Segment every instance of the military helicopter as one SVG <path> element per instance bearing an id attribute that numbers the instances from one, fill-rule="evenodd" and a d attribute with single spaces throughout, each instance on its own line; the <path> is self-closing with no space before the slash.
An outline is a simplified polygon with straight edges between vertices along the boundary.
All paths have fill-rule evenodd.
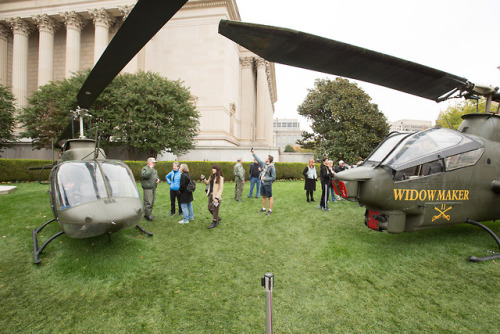
<path id="1" fill-rule="evenodd" d="M 188 0 L 140 0 L 136 4 L 90 73 L 77 95 L 77 108 L 73 113 L 73 119 L 78 118 L 80 126 L 80 137 L 76 139 L 68 139 L 73 136 L 74 124 L 72 119 L 57 140 L 62 149 L 60 162 L 50 170 L 50 199 L 54 217 L 37 229 L 33 229 L 33 251 L 34 263 L 40 263 L 40 254 L 51 241 L 64 233 L 71 238 L 85 238 L 113 233 L 123 229 L 135 226 L 144 233 L 153 236 L 136 223 L 144 216 L 144 208 L 132 173 L 126 164 L 118 160 L 106 159 L 104 152 L 96 145 L 97 141 L 86 138 L 84 134 L 83 117 L 90 115 L 88 109 L 106 87 L 134 56 L 179 9 L 185 4 Z M 48 225 L 54 221 L 58 222 L 62 230 L 51 237 L 40 247 L 38 247 L 37 235 Z"/>
<path id="2" fill-rule="evenodd" d="M 371 229 L 398 233 L 450 226 L 459 223 L 468 223 L 481 227 L 491 234 L 500 248 L 500 237 L 480 222 L 500 219 L 500 176 L 498 172 L 500 165 L 500 115 L 490 112 L 492 102 L 500 102 L 498 88 L 476 85 L 464 78 L 402 59 L 337 41 L 289 29 L 241 22 L 222 20 L 219 25 L 219 33 L 269 61 L 351 78 L 383 86 L 438 102 L 453 98 L 478 99 L 483 96 L 486 100 L 486 112 L 465 115 L 458 131 L 442 128 L 435 128 L 413 133 L 391 133 L 360 166 L 337 173 L 334 182 L 335 192 L 348 200 L 355 201 L 366 207 L 365 224 Z M 490 256 L 481 257 L 471 256 L 470 261 L 481 261 L 500 258 L 500 252 Z"/>

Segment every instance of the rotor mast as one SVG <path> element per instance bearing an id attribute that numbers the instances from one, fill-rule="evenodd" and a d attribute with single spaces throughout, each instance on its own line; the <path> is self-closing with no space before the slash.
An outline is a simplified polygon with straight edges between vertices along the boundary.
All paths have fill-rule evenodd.
<path id="1" fill-rule="evenodd" d="M 80 108 L 79 106 L 76 108 L 77 109 L 70 112 L 73 114 L 73 119 L 77 118 L 78 116 L 79 120 L 79 128 L 80 132 L 79 139 L 86 139 L 86 137 L 84 134 L 83 117 L 92 117 L 88 111 L 88 109 Z"/>

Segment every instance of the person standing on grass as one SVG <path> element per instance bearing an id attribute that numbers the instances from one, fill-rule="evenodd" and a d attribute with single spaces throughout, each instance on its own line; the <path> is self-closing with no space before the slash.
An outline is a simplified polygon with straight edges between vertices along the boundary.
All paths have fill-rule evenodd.
<path id="1" fill-rule="evenodd" d="M 189 221 L 194 219 L 193 207 L 192 205 L 193 197 L 193 193 L 187 190 L 187 186 L 188 186 L 191 180 L 189 173 L 189 167 L 185 164 L 181 164 L 179 170 L 181 174 L 179 192 L 179 201 L 182 208 L 183 218 L 184 219 L 178 222 L 180 224 L 185 224 L 189 223 Z"/>
<path id="2" fill-rule="evenodd" d="M 239 202 L 242 202 L 241 198 L 245 181 L 244 182 L 245 171 L 243 166 L 242 165 L 242 158 L 237 158 L 237 162 L 234 166 L 235 194 L 235 200 Z"/>
<path id="3" fill-rule="evenodd" d="M 269 210 L 265 215 L 271 215 L 272 213 L 273 202 L 272 191 L 272 185 L 276 178 L 276 171 L 273 160 L 273 157 L 269 154 L 265 162 L 259 159 L 259 157 L 255 154 L 253 148 L 251 152 L 254 158 L 258 162 L 260 167 L 262 170 L 260 176 L 262 182 L 261 189 L 261 194 L 263 198 L 263 208 L 259 212 L 261 213 L 266 212 L 267 198 L 269 198 Z"/>
<path id="4" fill-rule="evenodd" d="M 331 200 L 332 202 L 336 202 L 336 198 L 334 189 L 333 184 L 334 177 L 336 173 L 335 173 L 333 165 L 333 161 L 331 160 L 330 162 L 329 160 L 328 171 L 330 178 L 328 185 L 327 201 L 329 200 L 329 196 L 331 193 Z"/>
<path id="5" fill-rule="evenodd" d="M 248 198 L 251 198 L 253 195 L 253 190 L 255 185 L 257 185 L 256 188 L 256 193 L 255 198 L 259 198 L 260 191 L 261 185 L 260 175 L 261 169 L 257 161 L 257 160 L 254 159 L 254 164 L 253 162 L 250 166 L 250 171 L 249 175 L 250 181 L 250 190 Z"/>
<path id="6" fill-rule="evenodd" d="M 330 179 L 330 175 L 328 171 L 328 167 L 329 163 L 328 158 L 323 158 L 322 163 L 320 167 L 320 176 L 322 191 L 321 199 L 320 204 L 318 208 L 323 210 L 325 211 L 329 211 L 332 210 L 328 208 L 327 196 L 328 192 L 328 184 Z"/>
<path id="7" fill-rule="evenodd" d="M 175 216 L 176 199 L 178 203 L 178 209 L 179 215 L 182 215 L 182 210 L 181 205 L 179 199 L 179 191 L 181 174 L 179 170 L 179 162 L 175 161 L 173 164 L 173 168 L 170 173 L 166 175 L 166 180 L 170 187 L 171 212 L 170 216 Z"/>
<path id="8" fill-rule="evenodd" d="M 310 159 L 308 164 L 303 171 L 303 174 L 305 179 L 305 183 L 304 188 L 306 190 L 306 194 L 307 202 L 311 202 L 310 201 L 314 202 L 314 199 L 313 192 L 316 191 L 317 172 L 316 171 L 314 159 Z"/>
<path id="9" fill-rule="evenodd" d="M 160 181 L 158 173 L 154 167 L 155 167 L 156 162 L 155 158 L 151 157 L 147 159 L 147 166 L 144 166 L 141 171 L 141 183 L 143 190 L 143 196 L 145 211 L 145 218 L 149 221 L 153 221 L 155 217 L 152 216 L 152 212 L 155 200 L 155 196 L 157 185 Z"/>
<path id="10" fill-rule="evenodd" d="M 223 174 L 220 165 L 214 164 L 212 167 L 212 172 L 208 180 L 206 178 L 202 173 L 201 179 L 205 184 L 209 186 L 207 191 L 208 203 L 208 209 L 212 216 L 212 222 L 208 229 L 211 229 L 219 225 L 221 219 L 219 216 L 220 205 L 222 197 L 224 182 Z"/>

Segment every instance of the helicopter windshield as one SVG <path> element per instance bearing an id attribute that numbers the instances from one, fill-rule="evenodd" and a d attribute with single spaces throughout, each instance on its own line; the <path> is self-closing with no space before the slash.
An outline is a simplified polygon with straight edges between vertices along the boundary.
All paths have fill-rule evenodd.
<path id="1" fill-rule="evenodd" d="M 364 163 L 365 166 L 372 166 L 377 164 L 381 162 L 398 144 L 401 141 L 406 137 L 410 135 L 409 133 L 405 133 L 393 132 L 386 138 L 372 154 L 368 157 Z"/>
<path id="2" fill-rule="evenodd" d="M 74 161 L 72 162 L 66 162 L 60 165 L 57 170 L 56 183 L 56 192 L 58 201 L 60 208 L 67 208 L 100 199 L 111 197 L 139 197 L 136 185 L 130 171 L 124 163 L 117 161 L 106 161 L 100 162 L 104 176 L 96 161 Z"/>
<path id="3" fill-rule="evenodd" d="M 439 128 L 436 128 L 418 132 L 407 137 L 399 143 L 397 147 L 383 160 L 382 164 L 387 165 L 396 170 L 400 170 L 415 165 L 425 163 L 431 161 L 482 147 L 482 144 L 475 140 L 458 132 L 449 129 Z"/>

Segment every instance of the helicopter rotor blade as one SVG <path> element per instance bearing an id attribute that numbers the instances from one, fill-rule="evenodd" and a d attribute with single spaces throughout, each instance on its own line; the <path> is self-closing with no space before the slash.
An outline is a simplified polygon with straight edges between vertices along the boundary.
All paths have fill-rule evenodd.
<path id="1" fill-rule="evenodd" d="M 381 53 L 341 42 L 294 30 L 270 26 L 225 20 L 221 20 L 219 24 L 219 33 L 269 61 L 317 71 L 359 80 L 383 86 L 439 102 L 446 99 L 456 91 L 470 90 L 475 86 L 466 79 L 422 65 Z"/>

